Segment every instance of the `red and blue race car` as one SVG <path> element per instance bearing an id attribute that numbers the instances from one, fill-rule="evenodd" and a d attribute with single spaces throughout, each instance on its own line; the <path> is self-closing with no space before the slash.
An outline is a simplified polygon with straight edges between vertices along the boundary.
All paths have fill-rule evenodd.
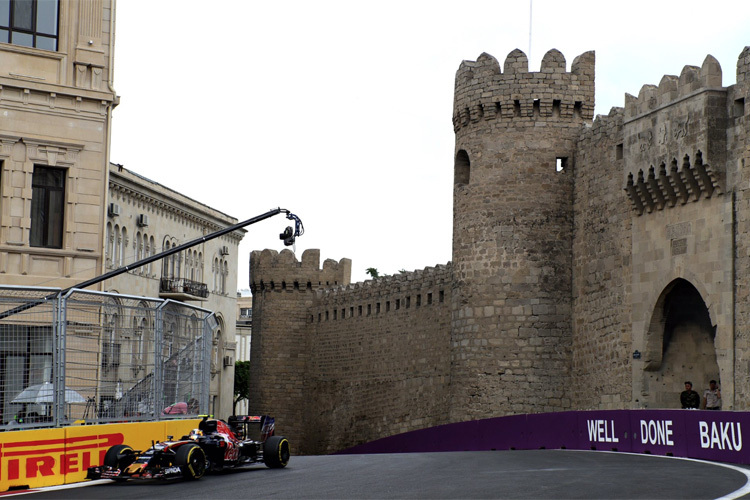
<path id="1" fill-rule="evenodd" d="M 284 436 L 276 436 L 274 419 L 269 416 L 232 416 L 226 421 L 204 417 L 197 428 L 177 441 L 168 435 L 166 441 L 154 442 L 148 450 L 138 451 L 125 444 L 113 446 L 106 452 L 103 465 L 88 468 L 87 479 L 111 479 L 117 481 L 132 479 L 198 479 L 207 472 L 259 463 L 263 463 L 269 468 L 281 468 L 286 466 L 290 457 L 289 441 Z"/>

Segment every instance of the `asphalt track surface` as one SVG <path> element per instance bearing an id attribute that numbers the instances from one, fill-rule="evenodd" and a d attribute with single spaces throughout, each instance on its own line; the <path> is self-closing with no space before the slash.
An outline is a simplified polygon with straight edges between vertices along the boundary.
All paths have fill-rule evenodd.
<path id="1" fill-rule="evenodd" d="M 472 499 L 476 498 L 551 499 L 586 498 L 675 499 L 739 498 L 750 492 L 747 486 L 750 468 L 675 458 L 615 453 L 562 450 L 536 450 L 528 451 L 447 452 L 441 453 L 317 456 L 294 456 L 286 469 L 267 469 L 261 466 L 206 476 L 199 481 L 160 483 L 98 481 L 85 487 L 28 493 L 27 499 L 134 499 L 166 498 L 183 500 L 220 498 L 367 499 Z"/>

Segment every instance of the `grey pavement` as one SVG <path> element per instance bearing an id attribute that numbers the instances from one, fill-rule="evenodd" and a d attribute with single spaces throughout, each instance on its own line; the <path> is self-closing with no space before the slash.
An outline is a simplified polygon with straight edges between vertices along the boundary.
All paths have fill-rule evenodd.
<path id="1" fill-rule="evenodd" d="M 630 499 L 706 499 L 722 497 L 735 498 L 748 481 L 745 468 L 658 456 L 564 450 L 452 452 L 438 453 L 318 456 L 293 456 L 287 469 L 275 470 L 258 467 L 209 476 L 195 482 L 163 483 L 155 484 L 130 482 L 98 484 L 83 488 L 33 493 L 34 498 L 76 499 L 99 498 L 120 499 L 160 498 L 166 496 L 183 500 L 212 498 L 377 499 L 440 499 L 444 498 L 573 499 L 625 498 Z"/>

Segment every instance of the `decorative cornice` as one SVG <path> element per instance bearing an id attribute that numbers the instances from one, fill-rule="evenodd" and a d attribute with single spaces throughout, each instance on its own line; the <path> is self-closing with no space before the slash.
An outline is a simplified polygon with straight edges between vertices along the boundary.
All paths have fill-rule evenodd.
<path id="1" fill-rule="evenodd" d="M 22 143 L 26 146 L 28 158 L 33 161 L 42 162 L 50 166 L 56 166 L 71 167 L 77 163 L 79 154 L 85 147 L 80 144 L 67 143 L 58 141 L 51 141 L 5 135 L 0 134 L 0 156 L 11 156 L 14 144 Z"/>
<path id="2" fill-rule="evenodd" d="M 119 194 L 122 198 L 136 201 L 149 206 L 155 211 L 162 211 L 212 232 L 225 228 L 226 226 L 212 221 L 193 212 L 181 208 L 174 204 L 169 203 L 155 196 L 127 185 L 124 183 L 119 183 L 110 176 L 110 192 Z M 239 242 L 243 236 L 233 234 L 225 235 Z"/>

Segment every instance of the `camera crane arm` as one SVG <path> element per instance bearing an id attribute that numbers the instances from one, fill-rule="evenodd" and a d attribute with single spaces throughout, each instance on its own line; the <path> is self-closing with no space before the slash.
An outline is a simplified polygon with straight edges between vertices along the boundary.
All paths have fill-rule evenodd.
<path id="1" fill-rule="evenodd" d="M 297 237 L 305 233 L 301 220 L 287 209 L 275 208 L 265 213 L 207 235 L 205 235 L 165 251 L 111 271 L 49 295 L 37 302 L 30 302 L 0 313 L 0 320 L 29 309 L 39 304 L 67 294 L 71 289 L 83 289 L 155 261 L 179 252 L 199 244 L 216 238 L 282 213 L 286 214 L 287 219 L 295 221 L 295 228 L 287 227 L 280 237 L 287 246 L 292 245 Z"/>

